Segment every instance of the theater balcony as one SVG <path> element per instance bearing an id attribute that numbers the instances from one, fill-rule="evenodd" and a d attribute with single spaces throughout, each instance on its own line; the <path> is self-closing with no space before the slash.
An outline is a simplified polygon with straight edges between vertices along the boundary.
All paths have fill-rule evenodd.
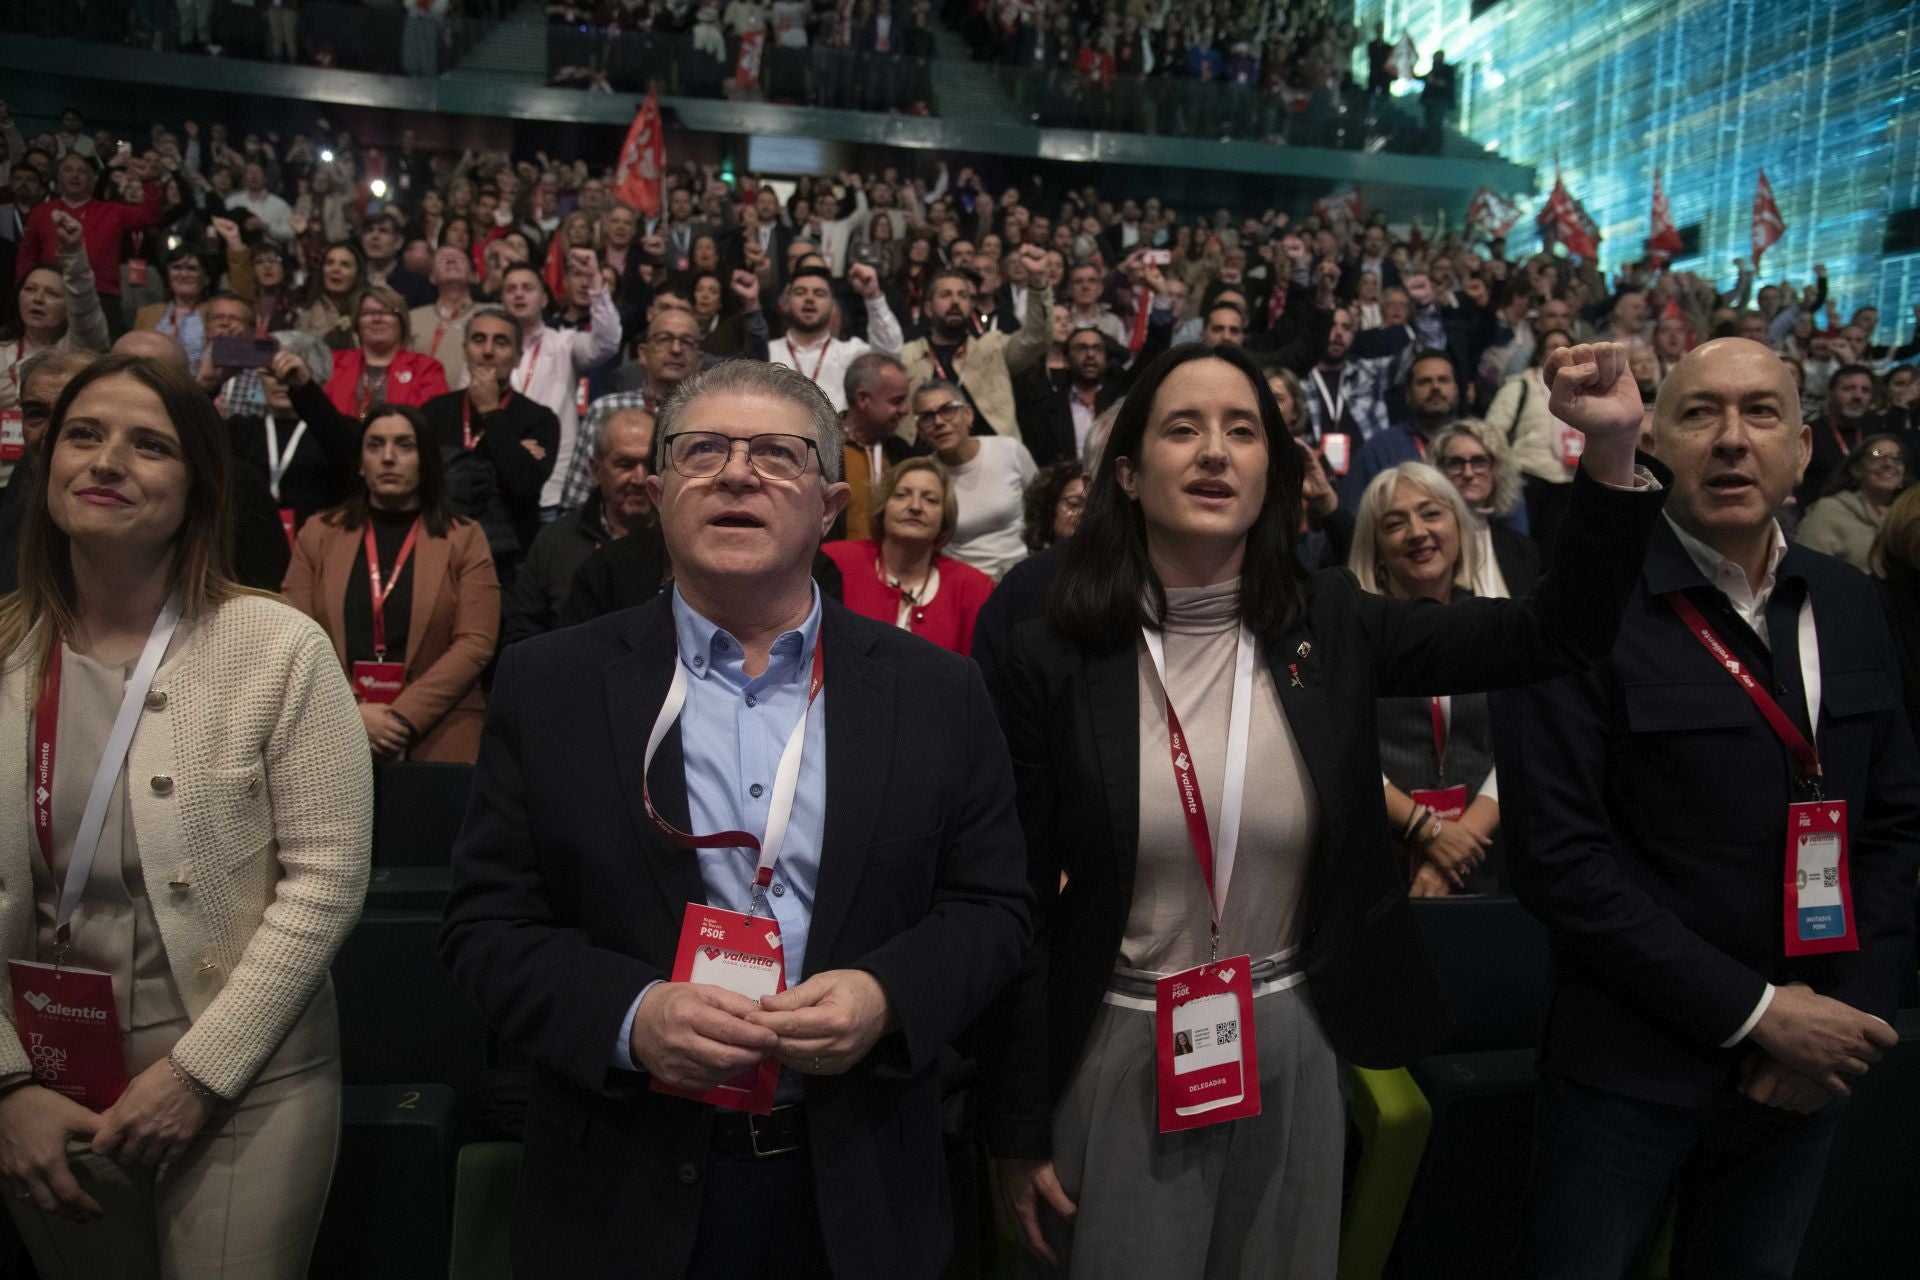
<path id="1" fill-rule="evenodd" d="M 1409 99 L 1372 98 L 1353 86 L 1308 93 L 1223 79 L 1112 76 L 1099 85 L 1073 69 L 1043 72 L 980 58 L 959 33 L 936 25 L 897 33 L 894 56 L 825 47 L 781 48 L 770 30 L 757 59 L 741 57 L 740 40 L 711 27 L 680 32 L 608 30 L 563 5 L 520 4 L 501 16 L 452 15 L 439 25 L 435 75 L 401 74 L 411 12 L 397 3 L 354 6 L 311 0 L 297 6 L 299 63 L 267 62 L 266 9 L 213 0 L 215 56 L 171 50 L 176 34 L 102 17 L 97 6 L 44 6 L 36 0 L 0 0 L 0 60 L 15 117 L 49 119 L 74 103 L 105 127 L 224 111 L 208 95 L 248 99 L 244 111 L 263 133 L 311 118 L 313 103 L 337 107 L 336 120 L 377 142 L 396 126 L 388 111 L 471 118 L 435 132 L 481 145 L 511 127 L 515 141 L 550 137 L 555 155 L 628 124 L 649 83 L 660 89 L 671 158 L 730 159 L 753 172 L 816 172 L 857 163 L 874 147 L 948 154 L 1034 172 L 1098 163 L 1164 186 L 1176 170 L 1182 200 L 1239 205 L 1359 187 L 1370 208 L 1404 213 L 1463 208 L 1476 187 L 1512 195 L 1534 191 L 1534 168 L 1509 162 L 1450 128 L 1430 132 Z"/>

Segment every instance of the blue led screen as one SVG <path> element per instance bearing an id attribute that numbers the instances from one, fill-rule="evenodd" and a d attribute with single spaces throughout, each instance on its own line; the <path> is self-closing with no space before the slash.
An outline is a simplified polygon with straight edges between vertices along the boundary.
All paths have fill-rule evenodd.
<path id="1" fill-rule="evenodd" d="M 1532 246 L 1531 216 L 1552 184 L 1555 164 L 1602 231 L 1601 257 L 1606 268 L 1643 256 L 1653 175 L 1659 168 L 1677 227 L 1698 227 L 1698 253 L 1674 264 L 1731 285 L 1734 259 L 1748 255 L 1756 171 L 1765 168 L 1786 224 L 1785 236 L 1762 259 L 1762 280 L 1809 282 L 1814 263 L 1825 263 L 1842 313 L 1871 302 L 1883 310 L 1878 340 L 1906 339 L 1920 295 L 1920 243 L 1892 253 L 1882 251 L 1889 217 L 1920 206 L 1920 5 L 1893 0 L 1626 0 L 1354 0 L 1354 18 L 1364 37 L 1384 21 L 1390 42 L 1411 33 L 1423 71 L 1436 47 L 1460 66 L 1461 128 L 1510 159 L 1539 166 L 1540 188 L 1515 236 L 1515 249 Z"/>

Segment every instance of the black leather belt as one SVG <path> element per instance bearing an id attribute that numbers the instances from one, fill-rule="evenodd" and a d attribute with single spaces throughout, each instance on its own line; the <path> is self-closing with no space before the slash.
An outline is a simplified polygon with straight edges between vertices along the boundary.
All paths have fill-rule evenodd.
<path id="1" fill-rule="evenodd" d="M 716 1158 L 763 1158 L 802 1152 L 807 1146 L 806 1118 L 803 1104 L 790 1104 L 776 1107 L 768 1116 L 760 1116 L 740 1111 L 722 1110 L 717 1113 L 712 1126 L 709 1151 Z"/>

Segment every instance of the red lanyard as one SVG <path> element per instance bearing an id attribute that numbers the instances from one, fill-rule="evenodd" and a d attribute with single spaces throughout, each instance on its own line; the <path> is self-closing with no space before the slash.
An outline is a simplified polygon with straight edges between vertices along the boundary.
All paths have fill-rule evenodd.
<path id="1" fill-rule="evenodd" d="M 1134 315 L 1128 343 L 1129 350 L 1137 355 L 1144 347 L 1153 298 L 1152 292 L 1144 287 L 1136 301 Z"/>
<path id="2" fill-rule="evenodd" d="M 56 644 L 50 656 L 41 693 L 35 709 L 33 753 L 31 772 L 34 832 L 51 874 L 54 870 L 54 852 L 52 826 L 52 792 L 56 748 L 62 667 L 61 645 Z"/>
<path id="3" fill-rule="evenodd" d="M 1850 455 L 1853 447 L 1847 444 L 1838 424 L 1829 419 L 1829 429 L 1841 454 L 1843 459 Z"/>
<path id="4" fill-rule="evenodd" d="M 520 389 L 531 396 L 535 374 L 540 360 L 541 349 L 544 340 L 544 336 L 536 341 L 528 354 L 528 361 Z"/>
<path id="5" fill-rule="evenodd" d="M 1448 731 L 1447 719 L 1439 697 L 1430 697 L 1430 716 L 1437 771 L 1440 777 L 1444 779 Z"/>
<path id="6" fill-rule="evenodd" d="M 831 335 L 823 341 L 813 372 L 807 375 L 810 381 L 817 382 L 831 345 Z M 791 366 L 797 371 L 801 370 L 801 363 L 790 337 L 783 340 L 787 348 Z"/>
<path id="7" fill-rule="evenodd" d="M 937 357 L 933 361 L 933 372 L 936 379 L 946 381 L 957 381 L 960 375 L 960 367 L 965 358 L 968 345 L 968 340 L 959 344 L 949 362 L 951 373 L 941 363 Z M 930 344 L 929 351 L 933 350 Z"/>
<path id="8" fill-rule="evenodd" d="M 364 550 L 369 575 L 372 612 L 373 645 L 378 660 L 385 661 L 386 635 L 385 604 L 395 587 L 413 551 L 422 527 L 422 521 L 416 518 L 403 541 L 389 578 L 384 579 L 379 564 L 374 530 L 370 519 L 364 531 Z"/>
<path id="9" fill-rule="evenodd" d="M 472 428 L 472 403 L 469 395 L 463 396 L 462 407 L 463 446 L 466 451 L 472 451 L 479 442 L 480 436 L 475 434 Z M 503 389 L 500 402 L 494 413 L 504 410 L 510 402 L 513 394 L 511 390 Z"/>
<path id="10" fill-rule="evenodd" d="M 1822 775 L 1817 749 L 1799 729 L 1745 664 L 1734 658 L 1721 639 L 1712 629 L 1690 598 L 1680 591 L 1665 594 L 1666 600 L 1687 627 L 1715 659 L 1742 687 L 1774 731 L 1799 764 L 1804 780 L 1818 791 Z"/>
<path id="11" fill-rule="evenodd" d="M 753 851 L 757 864 L 754 883 L 757 889 L 764 889 L 771 883 L 773 864 L 761 858 L 762 840 L 751 833 L 742 831 L 722 831 L 704 835 L 689 833 L 674 826 L 661 817 L 651 801 L 649 785 L 643 765 L 643 804 L 650 819 L 663 836 L 681 847 L 692 849 L 731 848 L 745 847 Z M 818 635 L 815 642 L 806 705 L 793 733 L 796 739 L 803 737 L 807 717 L 824 684 L 824 635 Z M 664 734 L 664 726 L 657 724 L 648 748 L 646 763 L 649 767 L 653 753 Z M 680 698 L 684 700 L 684 667 L 675 655 L 675 683 L 681 685 Z M 785 817 L 770 813 L 770 828 L 775 818 L 779 818 L 781 831 L 784 835 Z M 783 789 L 776 777 L 775 798 Z M 797 774 L 798 757 L 795 753 L 792 769 Z M 787 771 L 788 766 L 783 752 L 782 771 Z M 677 719 L 679 709 L 675 706 L 672 718 Z M 789 783 L 788 804 L 792 800 Z"/>
<path id="12" fill-rule="evenodd" d="M 1423 461 L 1427 458 L 1428 444 L 1425 438 L 1417 433 L 1413 433 L 1413 439 L 1415 447 L 1419 457 Z"/>

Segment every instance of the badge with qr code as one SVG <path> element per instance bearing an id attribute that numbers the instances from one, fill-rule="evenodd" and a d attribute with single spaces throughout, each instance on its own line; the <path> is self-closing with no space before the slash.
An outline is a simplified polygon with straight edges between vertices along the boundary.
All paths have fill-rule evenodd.
<path id="1" fill-rule="evenodd" d="M 1261 1108 L 1253 1018 L 1249 956 L 1241 955 L 1165 977 L 1157 981 L 1155 1031 L 1159 1131 L 1164 1133 L 1203 1126 L 1259 1114 Z"/>
<path id="2" fill-rule="evenodd" d="M 703 904 L 688 905 L 671 980 L 717 986 L 753 1000 L 785 989 L 784 953 L 777 923 L 769 916 L 754 918 Z M 682 1091 L 655 1079 L 649 1083 L 652 1090 L 763 1115 L 770 1113 L 779 1074 L 779 1062 L 770 1056 L 731 1080 L 703 1093 Z"/>
<path id="3" fill-rule="evenodd" d="M 1793 804 L 1789 810 L 1783 898 L 1784 954 L 1794 956 L 1859 950 L 1854 920 L 1848 859 L 1847 805 L 1844 799 Z"/>

